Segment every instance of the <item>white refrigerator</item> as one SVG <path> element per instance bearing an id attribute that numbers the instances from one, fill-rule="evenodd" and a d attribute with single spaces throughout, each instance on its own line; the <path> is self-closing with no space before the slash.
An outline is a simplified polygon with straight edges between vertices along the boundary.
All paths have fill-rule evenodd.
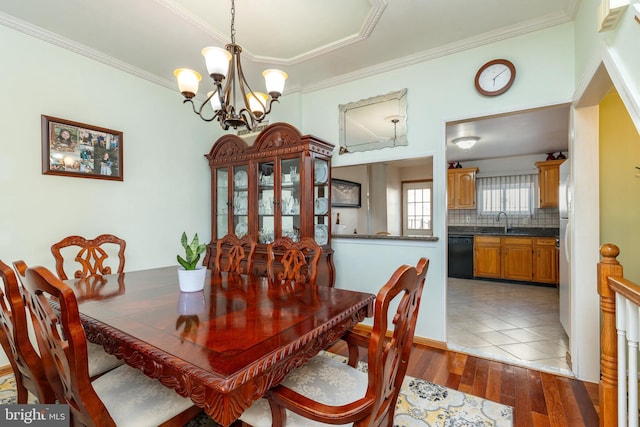
<path id="1" fill-rule="evenodd" d="M 569 213 L 572 209 L 571 198 L 572 193 L 570 175 L 570 160 L 568 159 L 560 165 L 559 209 L 559 237 L 557 246 L 559 250 L 559 313 L 560 321 L 568 336 L 570 336 L 571 326 L 571 289 L 570 270 L 569 266 L 571 255 L 570 241 L 571 225 L 569 221 Z"/>

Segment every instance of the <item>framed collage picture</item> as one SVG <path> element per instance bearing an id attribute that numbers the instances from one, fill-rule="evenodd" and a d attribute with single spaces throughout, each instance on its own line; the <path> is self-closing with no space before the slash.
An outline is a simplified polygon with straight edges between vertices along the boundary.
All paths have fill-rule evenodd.
<path id="1" fill-rule="evenodd" d="M 122 149 L 123 137 L 122 132 L 63 119 L 42 115 L 41 119 L 42 147 L 42 173 L 46 175 L 57 175 L 86 178 L 123 181 L 123 153 Z"/>

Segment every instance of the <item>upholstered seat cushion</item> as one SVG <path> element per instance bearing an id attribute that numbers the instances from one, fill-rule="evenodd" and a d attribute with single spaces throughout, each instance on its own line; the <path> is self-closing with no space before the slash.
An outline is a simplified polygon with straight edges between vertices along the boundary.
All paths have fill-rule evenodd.
<path id="1" fill-rule="evenodd" d="M 178 395 L 175 391 L 164 386 L 158 381 L 148 377 L 138 370 L 127 365 L 122 365 L 93 381 L 92 385 L 97 394 L 104 404 L 118 427 L 129 426 L 133 427 L 156 426 L 194 405 L 190 399 Z"/>
<path id="2" fill-rule="evenodd" d="M 91 378 L 111 370 L 125 363 L 112 355 L 107 353 L 102 346 L 87 341 L 88 363 L 89 377 Z"/>
<path id="3" fill-rule="evenodd" d="M 298 369 L 291 372 L 281 384 L 299 393 L 319 402 L 330 405 L 341 405 L 349 403 L 363 397 L 366 393 L 368 382 L 368 375 L 347 365 L 343 360 L 329 356 L 324 353 L 320 353 Z M 271 427 L 271 413 L 267 399 L 259 399 L 243 413 L 240 419 L 244 422 L 254 427 Z M 287 410 L 287 427 L 316 427 L 330 425 L 306 419 Z"/>

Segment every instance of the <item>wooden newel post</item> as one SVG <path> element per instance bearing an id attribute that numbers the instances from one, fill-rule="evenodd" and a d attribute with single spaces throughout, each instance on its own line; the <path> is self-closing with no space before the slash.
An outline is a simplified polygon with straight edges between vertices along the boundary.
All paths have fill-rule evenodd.
<path id="1" fill-rule="evenodd" d="M 618 422 L 617 405 L 617 337 L 615 311 L 615 292 L 610 288 L 607 278 L 611 276 L 623 276 L 623 267 L 616 259 L 620 252 L 618 246 L 611 244 L 603 244 L 600 249 L 601 259 L 597 266 L 598 282 L 598 292 L 600 296 L 601 320 L 601 368 L 599 390 L 600 418 L 600 427 L 616 427 Z"/>

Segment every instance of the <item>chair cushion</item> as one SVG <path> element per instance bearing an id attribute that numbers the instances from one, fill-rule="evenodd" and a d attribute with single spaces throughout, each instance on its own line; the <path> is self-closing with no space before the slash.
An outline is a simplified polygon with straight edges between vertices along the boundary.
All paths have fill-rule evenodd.
<path id="1" fill-rule="evenodd" d="M 97 394 L 104 404 L 117 426 L 122 427 L 129 426 L 133 427 L 156 426 L 180 413 L 194 405 L 190 399 L 178 395 L 175 391 L 164 386 L 158 381 L 148 377 L 138 370 L 127 365 L 123 365 L 109 372 L 92 382 L 93 387 Z"/>
<path id="2" fill-rule="evenodd" d="M 354 401 L 365 396 L 368 384 L 368 378 L 367 374 L 351 367 L 342 360 L 320 353 L 298 369 L 291 372 L 281 384 L 305 396 L 324 404 L 333 405 L 343 405 Z M 240 417 L 242 421 L 254 427 L 271 427 L 271 413 L 267 399 L 259 399 L 250 406 Z M 306 419 L 287 410 L 287 427 L 313 427 L 330 425 Z M 343 425 L 352 425 L 351 422 Z"/>
<path id="3" fill-rule="evenodd" d="M 89 377 L 92 378 L 97 375 L 107 372 L 125 363 L 112 355 L 107 353 L 102 346 L 87 341 L 88 359 L 88 365 Z"/>

